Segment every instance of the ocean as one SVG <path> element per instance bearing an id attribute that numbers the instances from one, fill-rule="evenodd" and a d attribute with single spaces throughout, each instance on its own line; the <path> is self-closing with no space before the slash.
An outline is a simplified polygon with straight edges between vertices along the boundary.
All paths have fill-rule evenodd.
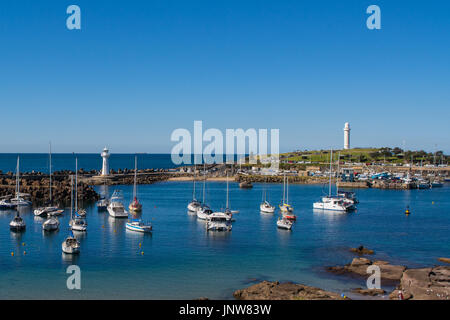
<path id="1" fill-rule="evenodd" d="M 342 214 L 313 211 L 312 205 L 328 188 L 320 185 L 290 185 L 289 198 L 298 218 L 291 232 L 276 228 L 277 214 L 260 214 L 259 209 L 263 188 L 263 184 L 254 184 L 254 189 L 240 189 L 237 183 L 230 183 L 230 201 L 232 210 L 239 210 L 230 233 L 205 232 L 205 223 L 187 212 L 186 206 L 192 198 L 192 182 L 165 182 L 138 186 L 138 196 L 143 206 L 142 219 L 151 221 L 154 229 L 153 234 L 138 234 L 125 230 L 125 220 L 112 219 L 107 212 L 98 212 L 94 205 L 87 207 L 88 232 L 80 238 L 82 252 L 77 256 L 65 256 L 61 250 L 61 243 L 68 234 L 69 209 L 60 217 L 61 229 L 54 233 L 43 233 L 42 228 L 43 219 L 34 216 L 29 208 L 20 212 L 28 225 L 26 231 L 20 234 L 11 232 L 8 225 L 15 212 L 0 210 L 0 299 L 193 299 L 201 297 L 231 299 L 233 291 L 263 280 L 293 281 L 349 295 L 350 288 L 365 286 L 365 279 L 328 274 L 324 267 L 349 263 L 353 257 L 348 248 L 363 245 L 376 251 L 372 259 L 380 259 L 412 267 L 431 266 L 439 263 L 436 258 L 450 255 L 450 185 L 430 190 L 388 190 L 372 189 L 356 190 L 360 203 L 356 212 Z M 226 199 L 226 182 L 207 182 L 206 201 L 215 210 L 224 208 Z M 81 268 L 81 290 L 67 290 L 67 267 L 74 264 Z M 109 195 L 117 188 L 123 191 L 126 206 L 131 200 L 133 186 L 96 186 L 98 193 Z M 280 204 L 283 186 L 279 184 L 268 184 L 268 199 L 274 204 Z M 133 155 L 120 155 L 113 166 L 121 167 L 133 165 Z M 81 161 L 95 169 L 102 164 L 98 155 L 90 155 Z M 32 168 L 33 162 L 45 168 L 45 159 L 24 158 L 24 167 Z M 155 155 L 145 155 L 149 162 L 159 163 L 158 167 L 171 167 L 162 158 L 149 160 Z M 55 169 L 71 168 L 72 163 L 71 154 L 67 164 L 55 159 Z M 0 169 L 5 172 L 10 165 L 3 154 Z M 403 213 L 408 204 L 413 214 L 407 217 Z M 201 198 L 201 186 L 197 186 L 197 198 Z M 382 288 L 393 289 L 389 285 L 382 282 Z M 10 160 L 15 167 L 14 155 Z"/>

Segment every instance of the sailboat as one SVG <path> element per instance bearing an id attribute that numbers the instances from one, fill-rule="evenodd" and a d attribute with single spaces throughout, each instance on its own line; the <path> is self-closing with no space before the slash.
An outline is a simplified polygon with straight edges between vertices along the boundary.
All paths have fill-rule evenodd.
<path id="1" fill-rule="evenodd" d="M 80 211 L 78 207 L 78 186 L 77 182 L 78 170 L 78 162 L 76 157 L 75 188 L 75 211 L 74 215 L 71 211 L 71 219 L 69 223 L 71 230 L 76 231 L 80 231 L 82 232 L 87 231 L 87 222 L 85 216 L 85 210 L 80 210 L 84 213 L 80 214 L 79 211 Z M 72 185 L 71 195 L 73 192 L 73 176 L 71 176 L 71 187 Z"/>
<path id="2" fill-rule="evenodd" d="M 15 232 L 24 231 L 26 227 L 25 221 L 23 219 L 20 215 L 19 211 L 17 211 L 17 213 L 13 220 L 10 223 L 10 230 Z"/>
<path id="3" fill-rule="evenodd" d="M 51 145 L 50 143 L 49 150 L 49 202 L 50 206 L 41 207 L 34 210 L 34 215 L 37 216 L 57 215 L 61 214 L 64 210 L 58 210 L 60 209 L 56 206 L 52 206 L 52 160 Z"/>
<path id="4" fill-rule="evenodd" d="M 142 211 L 142 204 L 140 203 L 139 202 L 137 198 L 137 156 L 135 156 L 135 164 L 134 177 L 133 196 L 133 200 L 131 204 L 130 202 L 129 209 L 130 213 L 137 213 Z"/>
<path id="5" fill-rule="evenodd" d="M 267 181 L 265 181 L 263 189 L 263 192 L 262 201 L 260 205 L 260 211 L 263 213 L 274 213 L 275 211 L 275 206 L 272 206 L 267 199 Z"/>
<path id="6" fill-rule="evenodd" d="M 206 220 L 209 215 L 213 213 L 213 212 L 207 204 L 206 206 L 205 197 L 206 181 L 206 177 L 205 164 L 204 166 L 204 174 L 203 193 L 203 198 L 201 207 L 197 210 L 197 218 L 202 220 Z"/>
<path id="7" fill-rule="evenodd" d="M 332 191 L 332 182 L 331 184 L 332 176 L 332 168 L 333 150 L 331 150 L 330 153 L 330 157 L 329 180 L 329 192 L 328 196 L 324 197 L 322 197 L 320 201 L 314 203 L 313 205 L 313 209 L 331 210 L 332 211 L 345 212 L 349 210 L 349 205 L 346 204 L 342 198 L 338 197 L 332 197 L 331 193 Z"/>
<path id="8" fill-rule="evenodd" d="M 196 169 L 194 165 L 194 169 L 193 186 L 193 196 L 192 201 L 188 204 L 187 209 L 191 212 L 196 212 L 201 208 L 201 204 L 196 198 Z"/>
<path id="9" fill-rule="evenodd" d="M 219 218 L 223 216 L 224 217 L 225 217 L 228 222 L 232 222 L 233 211 L 230 209 L 229 204 L 229 187 L 228 172 L 227 174 L 227 178 L 226 199 L 226 207 L 224 211 L 222 212 L 215 212 L 214 214 L 218 213 L 220 215 L 216 215 L 213 217 Z M 210 218 L 214 215 L 209 215 L 209 217 L 207 217 L 207 220 L 210 221 Z M 233 212 L 238 212 L 236 211 L 235 211 Z M 208 229 L 208 224 L 207 227 Z"/>
<path id="10" fill-rule="evenodd" d="M 72 232 L 63 242 L 62 245 L 62 251 L 67 254 L 78 254 L 80 251 L 80 243 L 75 237 Z M 73 175 L 71 175 L 71 206 L 70 211 L 71 219 L 73 216 Z"/>
<path id="11" fill-rule="evenodd" d="M 31 201 L 26 200 L 21 196 L 24 195 L 20 193 L 20 159 L 19 155 L 17 159 L 16 176 L 16 188 L 15 197 L 10 200 L 11 204 L 16 207 L 24 207 L 31 206 Z"/>
<path id="12" fill-rule="evenodd" d="M 289 185 L 288 176 L 287 178 L 285 173 L 284 175 L 283 186 L 283 199 L 282 203 L 279 207 L 282 215 L 285 218 L 289 220 L 296 220 L 296 216 L 293 213 L 294 209 L 293 208 L 289 203 Z"/>

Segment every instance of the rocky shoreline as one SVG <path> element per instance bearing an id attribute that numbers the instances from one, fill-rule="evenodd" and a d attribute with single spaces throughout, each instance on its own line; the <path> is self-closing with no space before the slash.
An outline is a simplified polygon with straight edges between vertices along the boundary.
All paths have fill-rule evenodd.
<path id="1" fill-rule="evenodd" d="M 50 185 L 49 176 L 32 174 L 24 174 L 20 179 L 20 192 L 28 195 L 29 201 L 30 199 L 35 207 L 49 203 L 50 199 L 49 189 Z M 75 174 L 68 172 L 59 172 L 52 177 L 52 197 L 53 203 L 62 206 L 66 206 L 70 205 L 71 189 L 71 183 L 70 174 Z M 91 186 L 85 183 L 78 181 L 78 191 L 79 201 L 81 204 L 94 202 L 98 200 L 99 196 Z M 16 181 L 14 177 L 0 177 L 0 197 L 2 198 L 13 197 L 15 193 Z"/>
<path id="2" fill-rule="evenodd" d="M 359 288 L 348 289 L 352 293 L 360 296 L 385 298 L 387 293 L 390 300 L 450 300 L 450 266 L 436 266 L 425 268 L 410 268 L 400 265 L 391 265 L 388 261 L 378 260 L 372 261 L 363 257 L 356 257 L 349 264 L 342 266 L 334 266 L 324 268 L 329 272 L 339 275 L 356 276 L 366 280 L 372 273 L 367 272 L 369 266 L 376 266 L 379 268 L 382 285 L 395 288 L 392 292 L 388 293 L 382 288 L 379 289 Z M 234 298 L 241 300 L 344 300 L 349 298 L 344 295 L 305 285 L 288 282 L 281 283 L 277 281 L 273 282 L 269 281 L 263 281 L 243 289 L 237 290 L 233 293 Z M 349 251 L 358 255 L 373 255 L 374 251 L 361 246 L 356 248 L 351 248 Z M 450 259 L 441 257 L 436 260 L 446 263 L 450 263 Z"/>

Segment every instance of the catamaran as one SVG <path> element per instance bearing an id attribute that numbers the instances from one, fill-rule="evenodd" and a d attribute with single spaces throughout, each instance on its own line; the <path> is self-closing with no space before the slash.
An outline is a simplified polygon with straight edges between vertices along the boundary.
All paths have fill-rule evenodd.
<path id="1" fill-rule="evenodd" d="M 34 210 L 34 215 L 37 216 L 58 215 L 62 214 L 64 210 L 60 210 L 57 206 L 52 206 L 52 158 L 51 145 L 50 143 L 49 150 L 49 202 L 50 206 L 41 207 Z"/>
<path id="2" fill-rule="evenodd" d="M 232 230 L 231 219 L 227 213 L 223 212 L 216 212 L 209 214 L 207 218 L 206 229 L 208 231 L 230 231 Z"/>
<path id="3" fill-rule="evenodd" d="M 123 200 L 123 195 L 121 191 L 119 190 L 115 190 L 112 195 L 110 202 L 110 203 L 107 208 L 108 212 L 111 217 L 118 218 L 127 218 L 128 216 L 128 212 L 126 211 L 124 206 L 122 202 Z"/>
<path id="4" fill-rule="evenodd" d="M 193 188 L 193 198 L 191 202 L 189 203 L 187 207 L 188 211 L 192 212 L 196 212 L 201 208 L 201 204 L 196 198 L 196 169 L 194 166 Z"/>
<path id="5" fill-rule="evenodd" d="M 135 156 L 135 163 L 134 178 L 133 195 L 133 199 L 132 203 L 130 203 L 129 207 L 129 211 L 132 213 L 137 213 L 142 211 L 142 204 L 140 203 L 139 202 L 137 198 L 137 156 Z"/>
<path id="6" fill-rule="evenodd" d="M 294 209 L 293 208 L 289 203 L 289 184 L 288 179 L 284 173 L 283 188 L 283 198 L 282 203 L 279 207 L 283 218 L 285 218 L 289 220 L 296 220 L 296 215 L 293 214 Z"/>
<path id="7" fill-rule="evenodd" d="M 329 181 L 329 192 L 328 196 L 324 197 L 322 197 L 320 201 L 314 203 L 313 206 L 314 209 L 330 210 L 333 211 L 345 212 L 349 210 L 349 205 L 345 204 L 343 199 L 338 197 L 332 197 L 331 193 L 332 191 L 332 186 L 331 182 L 332 178 L 332 166 L 333 150 L 331 150 L 330 154 L 330 158 Z"/>
<path id="8" fill-rule="evenodd" d="M 272 206 L 267 199 L 267 182 L 266 180 L 263 189 L 262 203 L 260 205 L 260 211 L 264 213 L 274 213 L 275 211 L 275 206 Z"/>

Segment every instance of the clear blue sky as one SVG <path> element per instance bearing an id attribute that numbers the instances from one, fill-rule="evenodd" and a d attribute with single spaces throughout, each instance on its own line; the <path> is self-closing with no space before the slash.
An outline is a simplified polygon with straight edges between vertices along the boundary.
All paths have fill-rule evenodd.
<path id="1" fill-rule="evenodd" d="M 96 0 L 43 1 L 2 0 L 0 4 L 0 152 L 46 152 L 51 139 L 54 152 L 98 152 L 106 145 L 114 152 L 169 152 L 174 144 L 170 140 L 170 133 L 177 128 L 192 128 L 194 120 L 203 120 L 205 128 L 280 128 L 281 150 L 342 147 L 344 122 L 350 122 L 352 129 L 352 146 L 402 146 L 405 139 L 407 148 L 450 151 L 450 1 L 330 1 L 196 0 L 100 1 Z M 82 31 L 66 30 L 66 9 L 71 3 L 81 6 Z M 371 3 L 381 6 L 382 30 L 366 29 L 366 9 Z"/>

